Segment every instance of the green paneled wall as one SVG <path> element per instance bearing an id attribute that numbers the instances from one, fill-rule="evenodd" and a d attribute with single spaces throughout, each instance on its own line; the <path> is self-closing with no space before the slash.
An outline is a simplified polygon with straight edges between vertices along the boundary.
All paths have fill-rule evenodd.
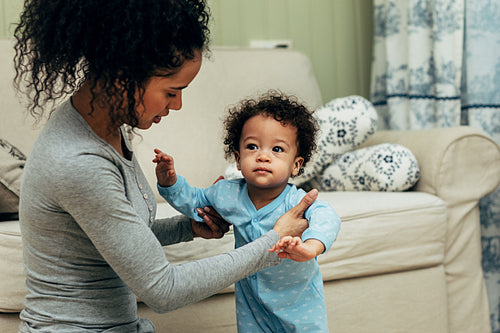
<path id="1" fill-rule="evenodd" d="M 370 68 L 373 30 L 373 7 L 372 0 L 207 0 L 212 12 L 212 44 L 220 46 L 249 46 L 250 40 L 274 39 L 292 39 L 293 47 L 309 56 L 312 61 L 316 77 L 320 86 L 324 102 L 334 98 L 354 94 L 369 97 Z M 0 0 L 0 36 L 11 36 L 13 28 L 12 23 L 16 22 L 22 6 L 23 0 Z"/>
<path id="2" fill-rule="evenodd" d="M 23 5 L 24 1 L 22 0 L 0 0 L 0 37 L 7 37 L 12 35 L 14 28 L 14 23 L 18 21 L 18 17 Z"/>
<path id="3" fill-rule="evenodd" d="M 333 98 L 354 94 L 358 94 L 368 98 L 369 94 L 373 28 L 373 9 L 372 0 L 208 0 L 214 20 L 212 32 L 214 45 L 233 46 L 249 46 L 249 41 L 256 39 L 290 39 L 293 43 L 293 47 L 309 56 L 313 63 L 315 73 L 325 102 Z"/>

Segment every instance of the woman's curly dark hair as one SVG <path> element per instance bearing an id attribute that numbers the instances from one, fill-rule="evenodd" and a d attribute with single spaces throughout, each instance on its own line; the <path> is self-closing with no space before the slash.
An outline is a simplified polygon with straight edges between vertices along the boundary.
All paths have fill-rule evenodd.
<path id="1" fill-rule="evenodd" d="M 14 31 L 16 54 L 15 58 L 16 76 L 14 82 L 18 90 L 27 94 L 30 99 L 30 113 L 38 119 L 43 115 L 45 106 L 77 90 L 85 80 L 89 80 L 95 103 L 97 82 L 104 93 L 99 99 L 112 106 L 110 113 L 113 125 L 125 121 L 134 128 L 137 124 L 136 106 L 141 102 L 145 86 L 151 76 L 171 73 L 186 60 L 194 58 L 196 50 L 204 51 L 208 49 L 209 33 L 208 23 L 210 14 L 205 0 L 26 0 L 19 24 Z M 135 98 L 139 91 L 139 99 Z"/>
<path id="2" fill-rule="evenodd" d="M 318 124 L 311 111 L 297 100 L 295 96 L 289 96 L 277 91 L 270 91 L 255 99 L 245 99 L 235 106 L 228 109 L 228 115 L 224 121 L 225 133 L 224 143 L 225 145 L 225 157 L 228 159 L 234 157 L 234 153 L 239 151 L 239 145 L 244 124 L 251 118 L 257 115 L 265 115 L 271 117 L 285 125 L 290 125 L 297 128 L 297 136 L 298 148 L 297 155 L 305 159 L 298 175 L 303 174 L 306 163 L 311 159 L 312 155 L 317 149 L 316 140 L 319 128 Z"/>

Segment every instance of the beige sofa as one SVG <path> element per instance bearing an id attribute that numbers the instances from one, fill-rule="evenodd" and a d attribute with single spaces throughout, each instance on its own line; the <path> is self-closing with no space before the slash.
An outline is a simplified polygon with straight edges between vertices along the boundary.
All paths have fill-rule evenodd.
<path id="1" fill-rule="evenodd" d="M 490 331 L 488 305 L 481 266 L 481 251 L 478 200 L 500 184 L 500 149 L 490 138 L 476 130 L 466 127 L 399 132 L 393 131 L 377 132 L 366 145 L 387 142 L 400 143 L 411 149 L 418 161 L 421 172 L 420 182 L 409 192 L 321 192 L 321 199 L 329 201 L 343 220 L 340 235 L 331 250 L 319 258 L 325 283 L 326 300 L 331 331 L 352 333 L 365 332 L 420 332 L 481 333 Z M 272 88 L 295 94 L 314 109 L 323 103 L 309 60 L 296 51 L 215 48 L 209 60 L 205 59 L 200 74 L 184 92 L 184 104 L 181 112 L 172 112 L 168 117 L 135 140 L 135 150 L 151 185 L 155 185 L 152 147 L 158 147 L 175 156 L 178 171 L 195 185 L 206 186 L 225 170 L 228 163 L 223 157 L 221 121 L 225 108 L 242 98 Z M 156 314 L 139 302 L 139 315 L 152 319 L 159 332 L 236 332 L 232 287 L 199 303 L 165 314 Z M 17 221 L 0 222 L 0 332 L 15 332 L 25 292 L 23 275 L 21 238 Z M 22 106 L 14 96 L 11 84 L 12 70 L 12 53 L 10 40 L 0 40 L 0 97 L 2 108 L 0 112 L 0 136 L 28 154 L 39 130 L 26 121 Z M 219 240 L 198 240 L 165 248 L 167 257 L 176 264 L 230 250 L 233 246 L 232 233 Z M 175 214 L 169 206 L 159 198 L 158 216 Z"/>

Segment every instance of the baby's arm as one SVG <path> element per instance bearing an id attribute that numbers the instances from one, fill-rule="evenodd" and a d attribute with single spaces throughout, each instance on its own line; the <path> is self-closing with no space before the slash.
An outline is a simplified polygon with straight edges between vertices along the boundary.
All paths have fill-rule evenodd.
<path id="1" fill-rule="evenodd" d="M 156 170 L 155 168 L 158 184 L 161 186 L 166 187 L 171 186 L 175 184 L 177 180 L 177 178 L 174 166 L 174 161 L 173 157 L 165 153 L 158 149 L 153 149 L 156 154 L 155 158 L 153 159 L 153 163 L 157 163 Z"/>
<path id="2" fill-rule="evenodd" d="M 295 261 L 302 262 L 308 261 L 314 258 L 325 251 L 325 247 L 323 243 L 316 239 L 308 239 L 304 242 L 298 237 L 285 236 L 278 241 L 269 251 L 278 253 L 278 257 L 285 259 L 290 259 Z"/>

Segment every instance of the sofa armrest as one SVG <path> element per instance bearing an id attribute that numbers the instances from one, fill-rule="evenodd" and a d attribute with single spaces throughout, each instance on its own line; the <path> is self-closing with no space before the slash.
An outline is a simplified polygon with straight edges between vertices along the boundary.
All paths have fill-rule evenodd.
<path id="1" fill-rule="evenodd" d="M 495 190 L 500 183 L 500 148 L 492 139 L 479 130 L 466 126 L 459 127 L 400 131 L 378 131 L 363 146 L 368 146 L 383 143 L 394 143 L 402 145 L 410 149 L 417 159 L 421 173 L 419 181 L 413 189 L 433 194 L 448 202 L 461 202 L 479 199 Z"/>
<path id="2" fill-rule="evenodd" d="M 481 131 L 470 127 L 398 131 L 379 131 L 364 146 L 385 143 L 394 143 L 403 145 L 412 151 L 418 161 L 421 174 L 420 180 L 412 190 L 425 192 L 436 195 L 444 201 L 447 209 L 447 230 L 444 260 L 448 299 L 448 312 L 449 332 L 489 332 L 488 304 L 481 263 L 481 238 L 478 203 L 481 198 L 496 189 L 500 182 L 500 148 L 494 141 Z"/>

